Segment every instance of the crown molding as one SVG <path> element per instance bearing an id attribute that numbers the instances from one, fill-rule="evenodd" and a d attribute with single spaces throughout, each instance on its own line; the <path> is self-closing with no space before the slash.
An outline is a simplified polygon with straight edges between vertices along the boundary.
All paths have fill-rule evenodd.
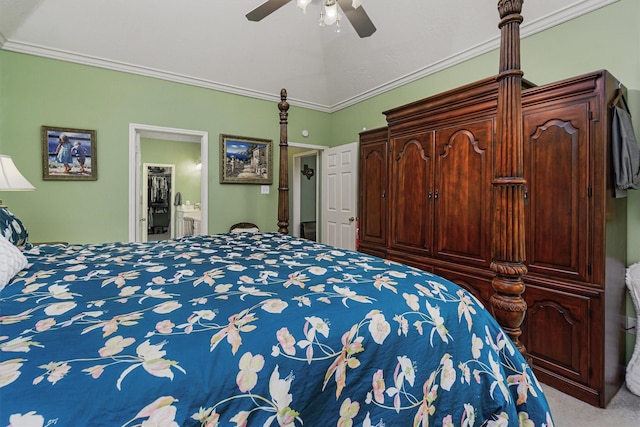
<path id="1" fill-rule="evenodd" d="M 106 59 L 8 39 L 0 32 L 0 49 L 75 63 L 165 80 L 262 100 L 270 101 L 279 100 L 279 93 L 274 94 L 170 72 Z M 291 105 L 327 113 L 333 113 L 423 78 L 498 48 L 500 43 L 499 36 L 488 40 L 429 65 L 337 103 L 329 106 L 293 98 L 287 100 Z M 525 22 L 521 27 L 521 37 L 525 38 L 619 1 L 620 0 L 582 0 L 531 22 Z"/>
<path id="2" fill-rule="evenodd" d="M 4 50 L 85 65 L 149 77 L 223 92 L 243 96 L 269 101 L 279 100 L 281 94 L 273 94 L 208 80 L 137 65 L 77 53 L 13 40 L 9 40 L 0 48 Z M 317 103 L 291 98 L 287 100 L 292 105 L 324 112 L 330 112 L 329 107 Z"/>

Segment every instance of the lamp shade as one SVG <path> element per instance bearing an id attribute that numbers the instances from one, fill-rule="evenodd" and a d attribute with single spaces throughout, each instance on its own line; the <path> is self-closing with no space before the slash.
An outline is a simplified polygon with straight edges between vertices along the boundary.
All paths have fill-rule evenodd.
<path id="1" fill-rule="evenodd" d="M 10 156 L 0 154 L 0 191 L 28 191 L 35 190 L 35 188 L 17 169 Z"/>

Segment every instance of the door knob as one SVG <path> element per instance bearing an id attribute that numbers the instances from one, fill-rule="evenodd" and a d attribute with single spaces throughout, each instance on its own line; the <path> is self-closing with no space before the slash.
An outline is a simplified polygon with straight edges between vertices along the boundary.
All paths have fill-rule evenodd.
<path id="1" fill-rule="evenodd" d="M 349 220 L 349 222 L 352 222 L 356 219 L 354 217 L 350 217 Z"/>

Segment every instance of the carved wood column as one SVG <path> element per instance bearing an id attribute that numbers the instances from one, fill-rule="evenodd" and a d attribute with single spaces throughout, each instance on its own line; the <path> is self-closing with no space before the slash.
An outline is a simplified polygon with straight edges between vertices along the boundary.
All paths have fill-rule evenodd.
<path id="1" fill-rule="evenodd" d="M 284 234 L 288 234 L 289 216 L 288 159 L 288 130 L 287 132 L 289 103 L 287 101 L 287 91 L 283 88 L 281 91 L 281 101 L 278 105 L 280 118 L 280 141 L 279 145 L 280 149 L 279 160 L 278 214 L 278 232 Z"/>
<path id="2" fill-rule="evenodd" d="M 523 174 L 523 129 L 521 93 L 522 75 L 520 60 L 520 35 L 519 28 L 523 19 L 521 15 L 523 0 L 498 0 L 498 7 L 501 20 L 499 26 L 501 30 L 500 62 L 498 79 L 499 87 L 494 173 L 492 184 L 493 211 L 492 236 L 492 259 L 491 268 L 495 273 L 492 283 L 495 292 L 491 299 L 493 314 L 521 353 L 526 356 L 526 350 L 519 339 L 527 305 L 522 297 L 525 287 L 522 278 L 527 272 L 525 262 L 525 235 L 524 212 L 525 181 Z"/>

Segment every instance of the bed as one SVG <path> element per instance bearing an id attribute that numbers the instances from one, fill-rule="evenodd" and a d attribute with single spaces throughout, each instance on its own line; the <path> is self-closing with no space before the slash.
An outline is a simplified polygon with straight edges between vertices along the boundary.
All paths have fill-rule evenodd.
<path id="1" fill-rule="evenodd" d="M 0 424 L 14 426 L 86 425 L 107 426 L 406 426 L 553 426 L 552 416 L 543 393 L 517 343 L 519 321 L 524 314 L 519 298 L 517 257 L 496 250 L 496 282 L 495 317 L 470 293 L 438 276 L 380 258 L 335 248 L 288 235 L 287 130 L 287 103 L 284 89 L 280 100 L 280 173 L 277 233 L 254 232 L 182 237 L 160 242 L 27 246 L 18 219 L 12 220 L 18 235 L 0 238 L 3 268 L 14 269 L 0 293 Z M 499 2 L 504 41 L 506 28 L 517 35 L 520 0 Z M 504 67 L 504 91 L 511 91 L 521 75 L 510 66 Z M 519 111 L 517 90 L 506 104 Z M 505 232 L 497 242 L 513 240 Z M 509 188 L 518 187 L 517 179 L 510 179 Z M 508 46 L 519 38 L 509 37 Z"/>
<path id="2" fill-rule="evenodd" d="M 471 294 L 436 276 L 385 260 L 276 233 L 229 234 L 185 237 L 162 242 L 83 245 L 43 245 L 24 252 L 29 264 L 1 293 L 2 315 L 0 382 L 3 425 L 167 425 L 279 425 L 283 426 L 360 425 L 553 425 L 546 401 L 525 360 L 490 315 Z M 45 424 L 19 424 L 30 419 Z"/>

